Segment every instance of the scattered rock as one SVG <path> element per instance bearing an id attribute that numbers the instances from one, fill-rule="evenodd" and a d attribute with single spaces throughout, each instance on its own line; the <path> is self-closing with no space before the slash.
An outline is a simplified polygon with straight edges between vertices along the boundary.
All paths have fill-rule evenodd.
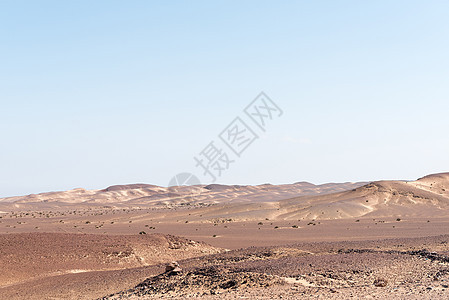
<path id="1" fill-rule="evenodd" d="M 183 270 L 179 267 L 179 263 L 175 261 L 172 262 L 166 265 L 165 272 L 168 273 L 175 275 L 180 273 Z"/>
<path id="2" fill-rule="evenodd" d="M 380 287 L 386 287 L 388 283 L 386 279 L 381 279 L 379 278 L 375 280 L 373 284 L 375 285 L 373 286 Z"/>
<path id="3" fill-rule="evenodd" d="M 244 289 L 254 287 L 267 287 L 276 284 L 282 285 L 286 283 L 280 277 L 260 273 L 250 272 L 237 268 L 230 268 L 213 266 L 198 268 L 178 273 L 178 276 L 171 276 L 179 267 L 175 261 L 166 266 L 166 272 L 157 276 L 149 278 L 135 287 L 134 290 L 128 290 L 128 296 L 131 295 L 139 296 L 153 294 L 164 294 L 170 292 L 176 292 L 180 293 L 191 292 L 199 292 L 201 293 L 208 292 L 212 295 L 218 294 L 222 291 L 229 290 Z"/>

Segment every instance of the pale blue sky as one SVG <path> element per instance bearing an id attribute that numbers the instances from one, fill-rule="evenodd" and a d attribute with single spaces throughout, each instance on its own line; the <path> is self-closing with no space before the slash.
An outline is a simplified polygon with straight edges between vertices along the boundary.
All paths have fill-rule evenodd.
<path id="1" fill-rule="evenodd" d="M 23 1 L 0 1 L 0 95 L 1 107 L 0 130 L 0 196 L 6 196 L 74 188 L 101 188 L 114 184 L 142 182 L 166 186 L 173 175 L 183 171 L 199 173 L 193 158 L 229 124 L 260 91 L 265 91 L 284 111 L 283 116 L 269 124 L 268 130 L 217 181 L 230 184 L 287 183 L 306 180 L 314 183 L 385 179 L 414 179 L 425 174 L 449 170 L 449 117 L 449 1 Z"/>

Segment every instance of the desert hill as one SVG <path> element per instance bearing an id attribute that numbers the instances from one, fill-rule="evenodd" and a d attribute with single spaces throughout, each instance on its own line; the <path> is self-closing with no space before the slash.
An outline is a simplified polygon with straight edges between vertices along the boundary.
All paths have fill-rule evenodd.
<path id="1" fill-rule="evenodd" d="M 16 234 L 0 235 L 0 264 L 2 268 L 0 275 L 0 288 L 34 280 L 72 274 L 114 270 L 149 266 L 171 261 L 173 259 L 182 259 L 220 252 L 220 250 L 206 244 L 170 235 L 155 234 L 135 235 L 116 235 L 112 236 L 91 234 L 43 233 L 22 233 Z"/>
<path id="2" fill-rule="evenodd" d="M 301 195 L 314 195 L 332 193 L 346 190 L 361 186 L 365 183 L 335 183 L 320 185 L 302 182 L 292 184 L 276 185 L 266 184 L 255 186 L 223 185 L 216 184 L 191 186 L 163 187 L 153 185 L 143 184 L 118 185 L 99 190 L 87 190 L 80 188 L 67 191 L 43 193 L 24 196 L 11 197 L 0 199 L 0 211 L 17 210 L 49 210 L 64 209 L 72 207 L 81 208 L 96 207 L 123 208 L 142 208 L 187 205 L 194 205 L 201 206 L 219 203 L 250 202 L 262 202 L 285 199 Z"/>
<path id="3" fill-rule="evenodd" d="M 426 176 L 415 181 L 377 181 L 346 191 L 309 196 L 302 196 L 272 201 L 254 202 L 249 201 L 244 203 L 238 202 L 228 203 L 200 209 L 193 215 L 204 216 L 211 218 L 231 218 L 235 220 L 262 220 L 266 218 L 270 220 L 315 220 L 346 219 L 364 217 L 414 217 L 445 216 L 449 211 L 449 173 L 440 173 Z"/>
<path id="4" fill-rule="evenodd" d="M 303 218 L 308 219 L 327 219 L 342 218 L 391 216 L 395 215 L 400 216 L 445 216 L 449 211 L 449 173 L 442 173 L 426 176 L 413 182 L 403 181 L 377 181 L 352 190 L 338 193 L 319 196 L 293 198 L 279 202 L 282 213 L 278 214 L 278 218 L 289 219 Z"/>
<path id="5" fill-rule="evenodd" d="M 415 181 L 377 181 L 369 183 L 338 183 L 315 185 L 305 182 L 281 185 L 266 184 L 255 186 L 223 185 L 216 184 L 191 186 L 167 187 L 142 184 L 112 186 L 102 190 L 91 190 L 77 189 L 61 192 L 42 193 L 42 194 L 5 198 L 0 200 L 0 212 L 36 210 L 69 210 L 73 208 L 80 209 L 156 209 L 161 210 L 168 209 L 166 213 L 154 216 L 155 219 L 176 221 L 185 217 L 188 212 L 188 222 L 200 222 L 219 219 L 231 219 L 235 221 L 269 220 L 319 220 L 342 219 L 365 217 L 384 217 L 388 216 L 407 217 L 445 216 L 449 209 L 449 173 L 441 173 L 426 176 Z"/>

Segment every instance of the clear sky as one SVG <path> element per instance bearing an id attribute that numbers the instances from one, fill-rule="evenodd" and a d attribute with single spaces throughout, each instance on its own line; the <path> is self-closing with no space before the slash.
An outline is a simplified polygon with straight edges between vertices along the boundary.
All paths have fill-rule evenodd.
<path id="1" fill-rule="evenodd" d="M 180 172 L 194 172 L 205 184 L 209 180 L 195 165 L 194 159 L 237 116 L 244 117 L 243 110 L 262 90 L 283 110 L 283 115 L 271 121 L 266 130 L 222 175 L 216 182 L 230 184 L 289 183 L 306 180 L 315 183 L 385 179 L 414 179 L 429 173 L 449 171 L 449 1 L 217 1 L 41 1 L 3 0 L 0 4 L 0 197 L 74 188 L 102 188 L 113 184 L 148 183 L 166 186 L 172 176 Z"/>

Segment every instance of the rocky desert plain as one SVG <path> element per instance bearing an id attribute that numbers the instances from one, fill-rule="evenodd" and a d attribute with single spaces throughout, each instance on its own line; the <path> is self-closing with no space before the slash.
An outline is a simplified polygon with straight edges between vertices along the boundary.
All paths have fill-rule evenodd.
<path id="1" fill-rule="evenodd" d="M 0 199 L 0 299 L 174 299 L 193 298 L 218 299 L 449 299 L 449 172 L 425 176 L 415 181 L 382 181 L 315 185 L 305 182 L 281 185 L 264 184 L 253 186 L 211 184 L 194 186 L 166 187 L 144 184 L 115 185 L 101 190 L 76 189 Z"/>

